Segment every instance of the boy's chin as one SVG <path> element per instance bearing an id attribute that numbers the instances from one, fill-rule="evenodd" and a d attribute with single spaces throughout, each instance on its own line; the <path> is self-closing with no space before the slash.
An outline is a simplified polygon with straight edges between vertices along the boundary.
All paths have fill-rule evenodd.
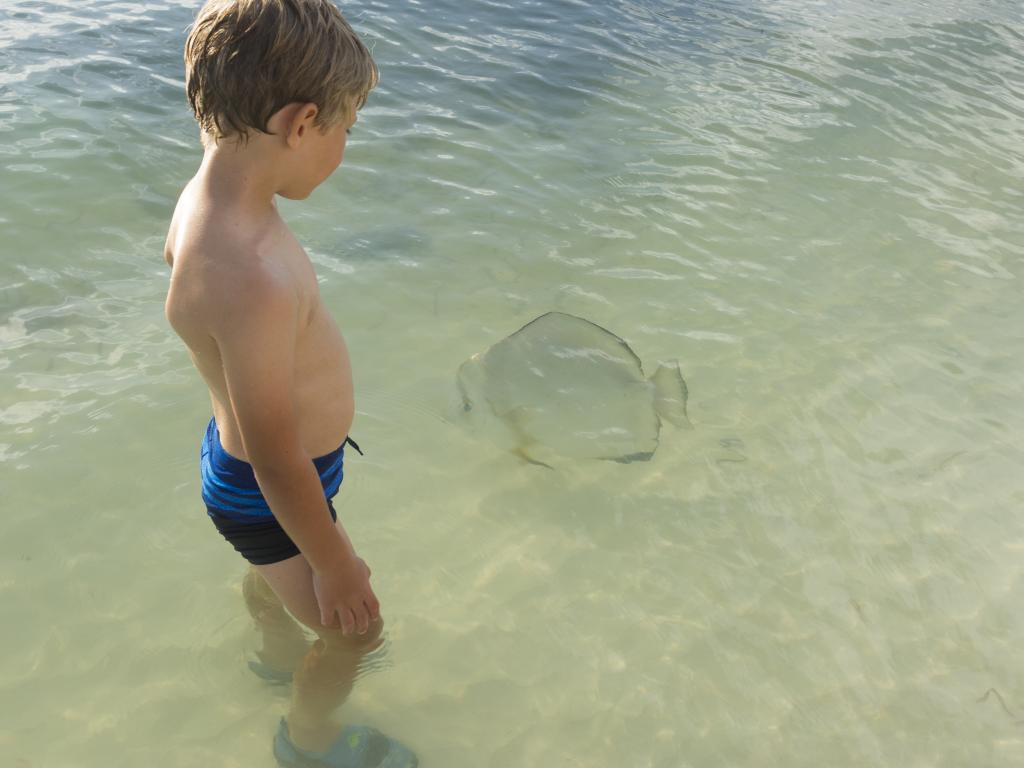
<path id="1" fill-rule="evenodd" d="M 277 194 L 287 199 L 294 200 L 306 200 L 331 174 L 323 175 L 318 174 L 314 177 L 294 178 L 289 180 L 285 185 Z"/>
<path id="2" fill-rule="evenodd" d="M 286 199 L 293 200 L 303 200 L 307 199 L 315 188 L 316 187 L 310 187 L 308 188 L 292 188 L 282 189 L 277 192 L 278 195 Z"/>

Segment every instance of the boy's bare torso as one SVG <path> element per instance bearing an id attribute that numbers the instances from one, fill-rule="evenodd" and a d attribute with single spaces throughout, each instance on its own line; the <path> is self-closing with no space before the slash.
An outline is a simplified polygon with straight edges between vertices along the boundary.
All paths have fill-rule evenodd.
<path id="1" fill-rule="evenodd" d="M 300 312 L 295 342 L 294 397 L 298 425 L 304 448 L 312 458 L 323 456 L 338 448 L 348 434 L 354 417 L 353 383 L 348 351 L 341 333 L 322 302 L 314 269 L 308 257 L 275 210 L 258 220 L 215 210 L 212 202 L 193 180 L 179 198 L 166 240 L 165 259 L 173 269 L 165 309 L 168 321 L 186 344 L 195 365 L 209 388 L 213 410 L 225 451 L 241 460 L 248 460 L 232 408 L 217 343 L 208 331 L 229 292 L 238 290 L 239 276 L 252 269 L 282 270 L 297 293 Z"/>

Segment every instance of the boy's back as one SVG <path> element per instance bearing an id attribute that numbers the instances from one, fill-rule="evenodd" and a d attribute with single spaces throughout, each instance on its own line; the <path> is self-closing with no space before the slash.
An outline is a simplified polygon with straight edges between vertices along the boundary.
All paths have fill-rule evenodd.
<path id="1" fill-rule="evenodd" d="M 382 623 L 367 564 L 357 554 L 332 504 L 344 477 L 344 453 L 354 416 L 352 374 L 345 342 L 321 299 L 313 265 L 276 210 L 275 195 L 305 200 L 342 162 L 347 135 L 378 76 L 372 57 L 330 0 L 209 0 L 197 17 L 185 46 L 186 91 L 202 131 L 204 155 L 200 168 L 182 192 L 169 226 L 164 255 L 172 271 L 165 308 L 167 319 L 185 343 L 210 392 L 213 415 L 199 444 L 203 502 L 216 530 L 252 565 L 242 586 L 247 605 L 263 636 L 263 647 L 252 667 L 261 677 L 294 681 L 295 695 L 287 721 L 283 719 L 274 740 L 274 753 L 283 764 L 415 766 L 416 757 L 399 743 L 366 726 L 339 727 L 329 716 L 350 690 L 363 655 L 381 644 Z M 317 633 L 319 640 L 311 649 L 295 618 Z"/>

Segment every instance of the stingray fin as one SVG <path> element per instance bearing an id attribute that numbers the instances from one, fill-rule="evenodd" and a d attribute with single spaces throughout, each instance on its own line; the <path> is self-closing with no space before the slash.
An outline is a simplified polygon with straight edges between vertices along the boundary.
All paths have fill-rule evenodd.
<path id="1" fill-rule="evenodd" d="M 655 390 L 655 409 L 660 416 L 676 426 L 692 428 L 692 424 L 689 420 L 686 410 L 688 395 L 688 389 L 677 361 L 672 361 L 667 364 L 661 364 L 650 380 Z"/>
<path id="2" fill-rule="evenodd" d="M 653 451 L 648 452 L 640 452 L 617 457 L 610 457 L 605 459 L 608 460 L 623 464 L 629 464 L 641 461 L 649 461 L 653 456 Z"/>
<path id="3" fill-rule="evenodd" d="M 528 463 L 550 469 L 554 468 L 532 455 L 533 450 L 541 447 L 529 436 L 524 428 L 523 423 L 528 414 L 528 409 L 521 406 L 505 412 L 502 417 L 505 423 L 518 440 L 516 447 L 512 449 L 513 453 Z"/>
<path id="4" fill-rule="evenodd" d="M 529 464 L 543 467 L 549 469 L 553 469 L 552 466 L 536 459 L 530 456 L 527 451 L 527 447 L 522 447 L 522 446 L 513 450 L 513 453 Z"/>

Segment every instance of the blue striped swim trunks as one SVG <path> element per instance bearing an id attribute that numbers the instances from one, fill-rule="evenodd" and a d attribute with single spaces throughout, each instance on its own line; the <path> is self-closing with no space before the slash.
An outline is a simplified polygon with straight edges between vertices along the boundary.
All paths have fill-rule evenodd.
<path id="1" fill-rule="evenodd" d="M 298 549 L 284 531 L 274 516 L 258 485 L 252 465 L 229 454 L 222 446 L 215 418 L 210 418 L 200 451 L 200 466 L 202 481 L 202 497 L 210 517 L 220 532 L 246 559 L 255 564 L 265 564 L 285 559 L 299 553 Z M 344 478 L 344 447 L 349 443 L 361 454 L 358 444 L 347 438 L 340 446 L 330 453 L 312 460 L 318 473 L 332 519 L 337 519 L 331 500 L 338 492 Z"/>

